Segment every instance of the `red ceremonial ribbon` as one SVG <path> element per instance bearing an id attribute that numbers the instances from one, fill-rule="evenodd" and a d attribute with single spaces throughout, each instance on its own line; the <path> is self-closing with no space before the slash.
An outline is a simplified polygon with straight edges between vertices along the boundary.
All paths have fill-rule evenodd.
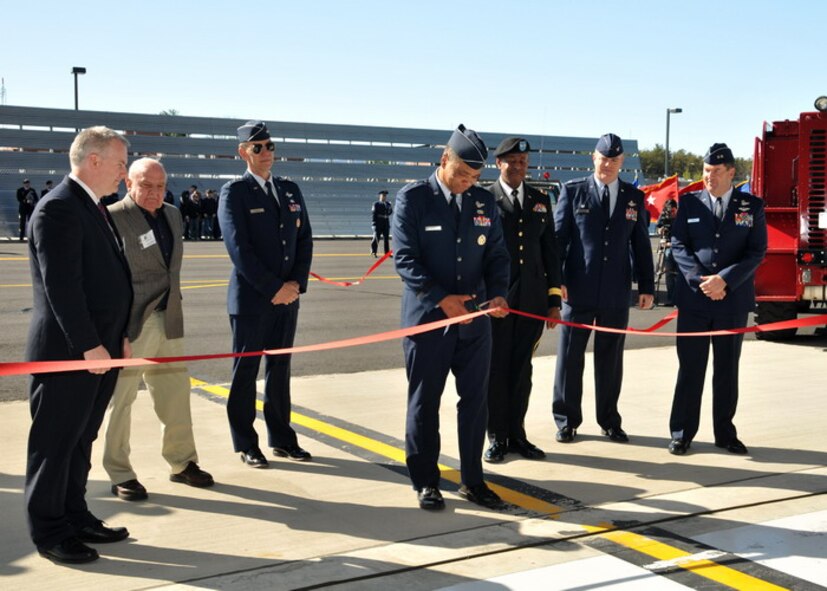
<path id="1" fill-rule="evenodd" d="M 98 360 L 94 361 L 74 360 L 0 363 L 0 376 L 86 370 L 96 368 L 129 367 L 158 364 L 267 355 L 278 355 L 319 351 L 364 345 L 398 339 L 446 327 L 490 313 L 496 308 L 472 312 L 455 318 L 450 318 L 412 327 L 318 344 L 254 352 L 213 354 L 172 357 Z M 766 332 L 827 324 L 827 314 L 802 319 L 790 320 L 756 326 L 725 330 L 686 333 L 664 332 L 653 332 L 677 317 L 677 309 L 646 329 L 620 329 L 574 323 L 511 309 L 505 309 L 511 313 L 545 322 L 549 321 L 581 329 L 620 334 L 642 334 L 661 337 L 674 336 L 696 337 L 729 335 L 756 332 Z"/>
<path id="2" fill-rule="evenodd" d="M 469 313 L 464 315 L 406 328 L 312 345 L 297 346 L 286 348 L 253 352 L 198 355 L 171 357 L 95 360 L 68 360 L 0 363 L 0 376 L 9 375 L 33 374 L 85 370 L 97 368 L 111 368 L 130 367 L 169 363 L 267 355 L 279 355 L 320 351 L 364 345 L 398 339 L 442 328 L 488 314 L 488 309 Z"/>
<path id="3" fill-rule="evenodd" d="M 653 332 L 678 316 L 678 310 L 672 312 L 657 323 L 645 329 L 637 329 L 633 328 L 621 329 L 575 323 L 551 318 L 511 309 L 506 309 L 511 313 L 533 319 L 552 322 L 582 329 L 619 334 L 646 334 L 659 337 L 698 337 L 721 336 L 759 332 L 771 332 L 781 330 L 811 326 L 817 326 L 827 323 L 827 314 L 815 316 L 808 318 L 783 321 L 747 327 L 709 331 L 681 333 L 675 332 Z"/>
<path id="4" fill-rule="evenodd" d="M 336 281 L 328 279 L 311 271 L 309 274 L 321 282 L 342 287 L 349 287 L 359 285 L 393 254 L 392 251 L 386 253 L 370 267 L 368 271 L 358 280 L 354 282 L 346 281 Z"/>

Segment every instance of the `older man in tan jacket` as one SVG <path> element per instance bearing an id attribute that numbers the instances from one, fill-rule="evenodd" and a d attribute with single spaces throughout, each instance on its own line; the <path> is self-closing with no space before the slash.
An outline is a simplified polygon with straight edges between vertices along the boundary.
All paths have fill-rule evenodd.
<path id="1" fill-rule="evenodd" d="M 128 195 L 108 208 L 123 242 L 124 250 L 131 272 L 134 295 L 127 332 L 133 347 L 133 357 L 162 357 L 183 355 L 183 320 L 180 285 L 180 273 L 183 247 L 181 214 L 174 206 L 164 203 L 166 188 L 166 173 L 159 161 L 144 157 L 131 164 L 126 182 Z M 162 424 L 162 454 L 171 469 L 170 480 L 198 487 L 212 486 L 214 482 L 212 476 L 199 468 L 192 427 L 190 404 L 190 384 L 188 372 L 182 364 L 163 364 L 121 370 L 111 403 L 109 421 L 106 433 L 103 463 L 112 483 L 112 492 L 121 499 L 133 501 L 147 499 L 148 493 L 139 481 L 130 461 L 131 407 L 136 398 L 139 385 L 143 378 L 152 397 L 156 413 Z"/>

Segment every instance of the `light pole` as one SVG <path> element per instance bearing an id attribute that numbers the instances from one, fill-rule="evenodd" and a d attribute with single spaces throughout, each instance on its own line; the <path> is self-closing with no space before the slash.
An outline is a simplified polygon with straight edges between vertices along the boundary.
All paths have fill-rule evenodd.
<path id="1" fill-rule="evenodd" d="M 73 67 L 71 72 L 74 76 L 74 100 L 75 110 L 78 110 L 78 75 L 86 74 L 86 67 Z"/>
<path id="2" fill-rule="evenodd" d="M 683 113 L 681 108 L 667 108 L 666 113 L 666 140 L 665 145 L 664 168 L 664 178 L 667 178 L 669 175 L 669 149 L 670 127 L 670 118 L 671 114 Z"/>

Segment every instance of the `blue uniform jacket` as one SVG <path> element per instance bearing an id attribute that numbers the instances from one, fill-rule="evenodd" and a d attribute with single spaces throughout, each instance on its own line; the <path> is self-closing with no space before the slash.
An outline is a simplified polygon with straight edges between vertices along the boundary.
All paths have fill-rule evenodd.
<path id="1" fill-rule="evenodd" d="M 716 220 L 708 205 L 710 197 L 707 191 L 686 194 L 680 198 L 677 216 L 672 225 L 672 252 L 680 273 L 676 286 L 675 300 L 679 308 L 724 315 L 753 311 L 755 302 L 754 275 L 765 254 L 767 247 L 767 231 L 763 200 L 750 194 L 741 192 L 736 189 L 732 194 L 722 221 Z M 722 300 L 714 301 L 704 295 L 699 288 L 701 276 L 719 275 L 727 282 L 727 296 Z"/>
<path id="2" fill-rule="evenodd" d="M 463 294 L 475 295 L 479 303 L 498 296 L 506 297 L 510 272 L 509 257 L 504 241 L 500 218 L 494 196 L 482 188 L 472 187 L 462 195 L 462 208 L 458 228 L 453 214 L 433 174 L 428 180 L 409 184 L 398 192 L 393 220 L 394 257 L 396 268 L 404 283 L 402 303 L 402 327 L 408 327 L 446 318 L 438 304 L 446 295 Z M 477 319 L 469 325 L 459 328 L 464 336 L 473 336 L 483 329 L 483 323 Z"/>
<path id="3" fill-rule="evenodd" d="M 643 193 L 628 183 L 620 181 L 616 205 L 609 221 L 605 218 L 593 176 L 566 182 L 561 192 L 555 212 L 555 225 L 562 264 L 562 284 L 566 286 L 568 297 L 567 303 L 575 309 L 607 309 L 626 308 L 630 304 L 632 267 L 634 261 L 640 293 L 654 294 L 654 273 L 650 241 L 648 235 Z"/>
<path id="4" fill-rule="evenodd" d="M 286 281 L 297 280 L 302 294 L 306 291 L 313 250 L 311 229 L 305 204 L 301 192 L 295 183 L 277 177 L 273 178 L 281 207 L 265 192 L 248 172 L 241 179 L 227 183 L 221 189 L 218 214 L 224 242 L 234 267 L 229 282 L 227 303 L 229 315 L 254 315 L 263 313 L 271 305 L 271 300 Z"/>

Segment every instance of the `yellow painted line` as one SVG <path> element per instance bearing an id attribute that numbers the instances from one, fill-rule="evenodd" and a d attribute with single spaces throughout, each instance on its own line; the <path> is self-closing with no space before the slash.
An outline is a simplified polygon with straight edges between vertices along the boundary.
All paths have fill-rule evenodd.
<path id="1" fill-rule="evenodd" d="M 0 257 L 0 261 L 28 261 L 30 257 Z"/>
<path id="2" fill-rule="evenodd" d="M 30 282 L 29 284 L 0 284 L 0 288 L 16 288 L 27 287 L 31 287 L 31 286 Z"/>
<path id="3" fill-rule="evenodd" d="M 663 561 L 673 561 L 675 565 L 702 577 L 715 581 L 723 585 L 736 589 L 747 591 L 779 591 L 787 589 L 727 567 L 706 559 L 692 559 L 690 553 L 658 541 L 646 537 L 636 533 L 625 531 L 611 531 L 600 534 L 603 538 L 640 553 Z M 599 532 L 605 529 L 598 527 L 582 526 L 589 531 Z"/>
<path id="4" fill-rule="evenodd" d="M 738 590 L 747 591 L 784 591 L 784 588 L 706 559 L 692 559 L 690 553 L 656 540 L 631 532 L 618 530 L 611 524 L 596 526 L 573 524 L 614 543 L 645 555 L 664 561 L 674 561 L 676 565 L 692 573 Z M 349 444 L 366 450 L 405 465 L 405 455 L 403 450 L 376 440 L 292 411 L 291 419 L 294 423 Z M 490 488 L 507 502 L 527 510 L 547 515 L 554 518 L 562 509 L 558 506 L 494 483 L 488 483 Z M 192 386 L 215 395 L 228 398 L 229 388 L 212 384 L 190 377 Z M 459 472 L 452 468 L 439 464 L 440 476 L 456 484 L 461 484 Z M 263 402 L 256 400 L 256 408 L 263 412 Z"/>
<path id="5" fill-rule="evenodd" d="M 228 285 L 228 281 L 222 281 L 224 282 L 209 283 L 200 285 L 182 286 L 180 290 L 185 290 L 205 288 L 218 287 L 225 287 Z"/>

